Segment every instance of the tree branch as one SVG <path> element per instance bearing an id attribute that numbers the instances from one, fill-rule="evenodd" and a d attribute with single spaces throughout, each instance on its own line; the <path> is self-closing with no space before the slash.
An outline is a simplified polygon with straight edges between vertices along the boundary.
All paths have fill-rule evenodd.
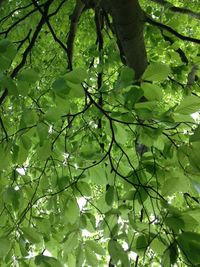
<path id="1" fill-rule="evenodd" d="M 6 38 L 8 34 L 8 33 L 21 22 L 23 21 L 32 14 L 37 11 L 37 8 L 36 8 L 32 10 L 22 17 L 20 18 L 8 28 L 6 28 L 8 29 L 1 32 L 0 31 L 0 35 L 6 34 L 5 35 Z M 40 7 L 44 6 L 44 5 L 43 3 Z"/>
<path id="2" fill-rule="evenodd" d="M 162 23 L 158 22 L 154 20 L 150 17 L 147 14 L 146 16 L 146 22 L 147 22 L 152 25 L 155 26 L 156 26 L 167 31 L 171 33 L 180 39 L 186 41 L 193 42 L 199 44 L 200 44 L 200 39 L 195 38 L 183 35 L 179 33 L 175 30 L 172 28 Z"/>
<path id="3" fill-rule="evenodd" d="M 102 11 L 98 7 L 95 11 L 95 21 L 97 38 L 99 55 L 99 64 L 102 65 L 103 65 L 103 48 L 104 42 L 102 32 L 103 27 L 104 23 L 104 19 Z M 103 83 L 103 69 L 99 70 L 101 71 L 98 71 L 97 81 L 98 91 L 100 91 L 100 89 Z M 98 103 L 102 108 L 103 104 L 103 96 L 101 92 L 99 92 L 99 99 Z M 99 118 L 98 123 L 98 129 L 102 130 L 102 122 L 101 118 Z M 104 143 L 100 143 L 100 148 L 101 146 L 102 151 L 104 151 Z M 100 136 L 101 137 L 102 137 L 101 133 Z"/>
<path id="4" fill-rule="evenodd" d="M 8 135 L 3 122 L 2 118 L 0 116 L 0 124 L 2 128 L 5 135 L 6 140 L 8 141 Z"/>
<path id="5" fill-rule="evenodd" d="M 0 19 L 0 23 L 4 22 L 6 20 L 10 17 L 16 12 L 27 8 L 31 6 L 32 4 L 33 3 L 29 3 L 28 5 L 21 7 L 19 7 L 13 10 L 7 15 L 4 17 Z M 1 5 L 1 1 L 0 3 Z"/>
<path id="6" fill-rule="evenodd" d="M 188 75 L 187 80 L 187 86 L 190 87 L 194 84 L 197 73 L 197 72 L 199 68 L 197 64 L 193 64 L 192 68 Z"/>
<path id="7" fill-rule="evenodd" d="M 102 0 L 101 5 L 104 9 L 110 13 L 113 19 L 113 22 L 119 43 L 120 43 L 126 60 L 126 64 L 135 71 L 135 79 L 139 79 L 145 70 L 147 66 L 147 58 L 145 46 L 144 41 L 144 36 L 143 32 L 145 19 L 144 14 L 139 4 L 138 0 Z"/>
<path id="8" fill-rule="evenodd" d="M 85 6 L 85 5 L 81 0 L 77 0 L 76 3 L 76 4 L 70 19 L 71 19 L 70 28 L 68 35 L 67 41 L 68 57 L 68 69 L 71 70 L 73 69 L 72 63 L 73 53 L 74 42 L 77 29 L 79 20 L 80 20 L 81 15 Z"/>
<path id="9" fill-rule="evenodd" d="M 25 39 L 19 40 L 21 41 L 16 41 L 13 43 L 18 44 L 19 44 L 17 48 L 18 52 L 20 49 L 26 41 L 27 40 L 29 40 L 32 30 L 31 28 L 28 33 L 24 38 Z"/>
<path id="10" fill-rule="evenodd" d="M 41 30 L 43 25 L 45 24 L 47 15 L 48 14 L 48 10 L 50 5 L 53 1 L 54 0 L 50 0 L 46 2 L 44 6 L 44 10 L 43 15 L 40 20 L 37 26 L 30 43 L 26 49 L 23 54 L 22 60 L 21 61 L 13 71 L 11 75 L 11 78 L 17 77 L 16 76 L 21 68 L 23 67 L 26 62 L 27 57 L 29 53 L 33 47 L 40 31 Z"/>
<path id="11" fill-rule="evenodd" d="M 8 93 L 8 92 L 7 88 L 6 88 L 0 98 L 0 107 L 1 105 L 6 97 L 7 97 Z"/>
<path id="12" fill-rule="evenodd" d="M 200 13 L 192 11 L 192 10 L 186 8 L 182 8 L 174 6 L 172 4 L 165 0 L 149 0 L 151 1 L 161 5 L 173 12 L 189 15 L 190 16 L 200 20 Z"/>
<path id="13" fill-rule="evenodd" d="M 66 53 L 68 52 L 67 48 L 65 46 L 62 42 L 56 35 L 53 28 L 52 27 L 49 21 L 49 18 L 57 13 L 62 6 L 66 0 L 63 0 L 59 6 L 56 10 L 56 11 L 52 13 L 45 17 L 45 21 L 54 39 L 63 49 Z M 44 13 L 44 12 L 41 8 L 37 3 L 35 0 L 32 0 L 33 3 L 42 15 L 43 17 Z"/>
<path id="14" fill-rule="evenodd" d="M 48 14 L 48 10 L 50 5 L 53 1 L 54 0 L 48 0 L 44 5 L 44 12 L 42 17 L 39 22 L 33 35 L 29 45 L 28 46 L 25 50 L 23 54 L 21 62 L 17 65 L 11 74 L 11 78 L 12 78 L 16 77 L 21 68 L 23 67 L 26 62 L 27 57 L 29 53 L 33 47 L 40 31 L 46 20 L 47 14 Z M 0 105 L 1 105 L 6 97 L 7 97 L 8 93 L 8 89 L 6 88 L 0 98 Z"/>
<path id="15" fill-rule="evenodd" d="M 184 52 L 181 48 L 179 48 L 175 50 L 179 55 L 181 59 L 181 61 L 187 65 L 188 63 L 188 58 L 187 58 L 185 53 Z M 169 42 L 171 45 L 174 43 L 173 39 L 163 33 L 163 30 L 161 30 L 161 33 L 165 41 Z"/>

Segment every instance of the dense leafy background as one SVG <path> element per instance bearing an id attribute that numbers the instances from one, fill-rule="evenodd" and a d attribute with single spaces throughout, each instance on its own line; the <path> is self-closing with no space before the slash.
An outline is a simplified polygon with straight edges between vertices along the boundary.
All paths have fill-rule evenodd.
<path id="1" fill-rule="evenodd" d="M 73 71 L 67 71 L 68 61 L 65 44 L 71 21 L 70 17 L 74 9 L 75 1 L 53 1 L 48 9 L 49 24 L 40 19 L 44 1 L 39 1 L 40 11 L 29 1 L 10 0 L 8 4 L 2 3 L 0 9 L 0 96 L 7 90 L 7 95 L 0 107 L 0 266 L 46 266 L 50 267 L 71 266 L 165 266 L 200 266 L 200 209 L 199 205 L 200 185 L 200 133 L 198 112 L 200 108 L 198 70 L 194 72 L 200 61 L 199 46 L 193 42 L 185 41 L 164 30 L 150 24 L 145 25 L 145 39 L 149 64 L 139 84 L 134 82 L 132 70 L 122 64 L 115 37 L 106 23 L 102 31 L 103 49 L 99 50 L 93 9 L 88 9 L 81 16 L 74 45 Z M 198 12 L 199 1 L 173 1 L 165 7 L 150 1 L 139 1 L 142 7 L 153 19 L 169 26 L 185 36 L 200 38 L 199 20 L 190 16 L 170 11 L 171 4 Z M 191 74 L 196 76 L 189 85 Z"/>

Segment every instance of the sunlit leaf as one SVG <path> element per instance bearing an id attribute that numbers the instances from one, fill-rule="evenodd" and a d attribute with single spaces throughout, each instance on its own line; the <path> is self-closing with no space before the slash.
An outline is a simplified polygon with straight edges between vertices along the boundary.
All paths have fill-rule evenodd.
<path id="1" fill-rule="evenodd" d="M 86 244 L 91 250 L 97 254 L 102 255 L 106 254 L 105 253 L 104 249 L 99 245 L 97 241 L 92 240 L 88 240 L 87 239 Z"/>
<path id="2" fill-rule="evenodd" d="M 74 69 L 74 70 L 70 72 L 65 75 L 66 80 L 67 80 L 71 82 L 77 84 L 75 83 L 80 83 L 84 81 L 87 77 L 87 73 L 85 69 L 81 68 L 78 68 Z"/>
<path id="3" fill-rule="evenodd" d="M 147 68 L 144 73 L 142 77 L 144 80 L 155 81 L 161 81 L 165 79 L 166 79 L 170 72 L 170 68 L 166 65 L 162 63 L 151 63 Z"/>
<path id="4" fill-rule="evenodd" d="M 196 96 L 188 96 L 184 98 L 177 107 L 176 110 L 177 113 L 185 114 L 188 115 L 186 114 L 191 114 L 199 110 L 200 108 L 200 99 Z"/>
<path id="5" fill-rule="evenodd" d="M 23 233 L 25 238 L 29 241 L 34 244 L 36 243 L 40 243 L 42 239 L 40 234 L 39 234 L 37 230 L 32 227 L 25 227 L 21 228 L 21 229 Z"/>
<path id="6" fill-rule="evenodd" d="M 85 254 L 88 265 L 94 267 L 98 266 L 98 261 L 96 255 L 90 248 L 86 247 L 85 250 Z"/>
<path id="7" fill-rule="evenodd" d="M 70 199 L 67 204 L 67 206 L 65 210 L 65 218 L 72 224 L 74 224 L 78 218 L 79 216 L 79 211 L 80 213 L 79 208 L 77 202 L 75 199 Z"/>

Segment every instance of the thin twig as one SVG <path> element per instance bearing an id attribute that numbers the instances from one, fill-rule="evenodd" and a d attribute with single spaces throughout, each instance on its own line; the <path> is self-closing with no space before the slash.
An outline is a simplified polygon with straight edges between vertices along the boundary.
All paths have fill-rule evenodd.
<path id="1" fill-rule="evenodd" d="M 183 35 L 177 32 L 177 31 L 170 27 L 164 24 L 154 20 L 149 16 L 146 16 L 146 22 L 147 22 L 152 25 L 156 26 L 167 31 L 171 33 L 180 39 L 186 41 L 193 42 L 199 44 L 200 44 L 200 39 L 195 38 Z"/>

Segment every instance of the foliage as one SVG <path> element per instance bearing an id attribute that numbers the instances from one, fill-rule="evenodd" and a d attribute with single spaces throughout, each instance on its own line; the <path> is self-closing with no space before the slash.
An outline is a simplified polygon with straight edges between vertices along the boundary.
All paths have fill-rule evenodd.
<path id="1" fill-rule="evenodd" d="M 66 38 L 72 35 L 75 1 L 46 1 L 10 0 L 7 6 L 4 1 L 0 5 L 0 162 L 0 258 L 1 266 L 46 266 L 50 267 L 71 266 L 164 266 L 200 266 L 200 197 L 200 131 L 198 117 L 200 106 L 200 94 L 198 77 L 199 47 L 195 42 L 179 38 L 166 30 L 150 24 L 146 24 L 144 33 L 149 64 L 139 81 L 134 79 L 134 71 L 123 64 L 117 47 L 116 36 L 109 27 L 110 15 L 104 16 L 104 23 L 99 32 L 98 21 L 99 9 L 83 8 L 74 40 L 68 39 L 74 47 L 72 62 L 69 46 L 66 46 Z M 172 4 L 184 9 L 184 5 L 194 12 L 198 7 L 198 1 L 172 1 L 167 7 L 158 5 L 152 1 L 142 0 L 140 4 L 145 12 L 160 23 L 167 25 L 186 36 L 200 38 L 199 20 L 187 14 L 174 15 Z M 73 63 L 73 69 L 69 66 Z"/>

